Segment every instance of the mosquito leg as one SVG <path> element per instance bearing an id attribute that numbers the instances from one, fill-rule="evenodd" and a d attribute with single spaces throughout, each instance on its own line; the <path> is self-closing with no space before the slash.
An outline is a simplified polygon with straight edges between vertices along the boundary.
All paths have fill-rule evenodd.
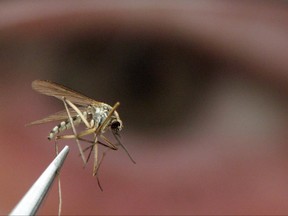
<path id="1" fill-rule="evenodd" d="M 98 171 L 100 167 L 100 165 L 101 165 L 104 158 L 106 154 L 107 153 L 103 152 L 102 156 L 98 165 L 97 169 L 95 170 L 96 172 L 94 176 L 96 175 L 98 185 L 101 191 L 103 191 L 103 189 L 100 182 L 98 175 Z"/>
<path id="2" fill-rule="evenodd" d="M 95 133 L 96 129 L 97 131 L 96 127 L 95 127 L 88 129 L 81 132 L 77 135 L 79 139 L 80 136 L 81 137 L 91 134 Z"/>
<path id="3" fill-rule="evenodd" d="M 93 172 L 93 176 L 95 176 L 97 172 L 98 168 L 98 152 L 99 148 L 98 148 L 99 146 L 97 144 L 97 138 L 95 134 L 94 144 L 95 142 L 94 149 L 94 159 Z"/>
<path id="4" fill-rule="evenodd" d="M 103 192 L 103 189 L 101 185 L 100 180 L 98 176 L 98 174 L 96 177 L 98 185 L 101 191 Z"/>
<path id="5" fill-rule="evenodd" d="M 100 183 L 99 179 L 97 175 L 99 168 L 104 158 L 105 154 L 105 151 L 103 154 L 98 164 L 98 152 L 99 148 L 97 147 L 99 147 L 97 143 L 98 141 L 96 133 L 94 136 L 94 144 L 95 142 L 94 149 L 94 161 L 93 172 L 93 176 L 96 176 L 97 178 L 98 185 L 101 190 L 103 191 L 103 190 Z"/>
<path id="6" fill-rule="evenodd" d="M 88 129 L 85 130 L 80 132 L 79 134 L 69 135 L 62 135 L 55 137 L 58 139 L 76 139 L 80 140 L 84 138 L 81 137 L 95 133 L 96 129 L 94 126 L 94 128 Z M 94 143 L 93 140 L 92 143 Z M 90 142 L 89 140 L 88 142 Z"/>
<path id="7" fill-rule="evenodd" d="M 96 143 L 95 143 L 95 139 L 94 141 L 83 138 L 82 137 L 86 135 L 88 135 L 95 132 L 95 128 L 91 128 L 93 129 L 88 129 L 79 133 L 78 135 L 65 135 L 57 136 L 56 139 L 74 139 L 78 138 L 78 140 L 93 144 L 98 143 L 104 146 L 113 150 L 118 150 L 118 149 L 117 145 L 114 144 L 109 141 L 105 136 L 101 134 L 100 137 L 102 139 L 107 143 L 100 142 L 102 141 L 97 140 Z M 126 148 L 121 144 L 119 139 L 116 137 L 115 137 L 117 140 L 119 145 L 126 151 L 129 156 L 130 157 L 131 157 L 128 152 Z M 86 149 L 81 151 L 86 151 Z M 132 161 L 134 161 L 133 158 Z M 88 148 L 90 148 L 89 146 Z"/>
<path id="8" fill-rule="evenodd" d="M 96 171 L 94 175 L 94 176 L 97 175 L 101 164 L 102 164 L 103 161 L 105 156 L 106 156 L 106 152 L 107 151 L 103 152 L 102 156 L 98 164 L 98 166 L 97 166 L 95 171 Z M 108 150 L 109 150 L 109 149 L 108 148 Z"/>
<path id="9" fill-rule="evenodd" d="M 77 136 L 73 135 L 63 135 L 59 136 L 56 136 L 57 141 L 58 140 L 63 139 L 76 139 Z M 93 145 L 95 144 L 95 141 L 89 140 L 78 136 L 78 140 L 85 142 L 90 143 Z M 111 148 L 111 146 L 102 142 L 98 140 L 97 143 L 98 143 L 108 148 Z M 82 150 L 84 152 L 88 149 L 92 147 L 90 146 Z M 113 148 L 113 150 L 117 150 L 115 149 Z"/>
<path id="10" fill-rule="evenodd" d="M 59 151 L 57 140 L 55 138 L 55 149 L 56 157 L 58 155 Z"/>
<path id="11" fill-rule="evenodd" d="M 87 128 L 91 128 L 91 126 L 88 122 L 86 118 L 84 117 L 82 113 L 77 107 L 78 106 L 76 106 L 70 101 L 64 98 L 65 102 L 73 109 L 75 110 L 80 117 L 83 122 L 86 126 Z"/>
<path id="12" fill-rule="evenodd" d="M 93 149 L 95 145 L 91 145 L 90 147 L 89 145 L 90 150 L 87 158 L 87 162 L 86 162 L 87 164 L 89 160 L 92 153 Z"/>
<path id="13" fill-rule="evenodd" d="M 82 151 L 84 152 L 90 148 L 94 145 L 96 144 L 94 143 L 95 141 L 88 140 L 83 138 L 80 138 L 78 139 L 84 142 L 90 143 L 93 145 L 89 146 Z M 103 146 L 108 147 L 106 148 L 111 148 L 111 146 L 98 140 L 97 143 L 102 145 Z M 113 147 L 113 150 L 117 150 L 119 148 L 115 149 Z"/>
<path id="14" fill-rule="evenodd" d="M 89 146 L 82 150 L 83 152 L 83 153 L 89 149 L 90 149 L 88 156 L 86 160 L 86 163 L 84 163 L 84 167 L 85 167 L 89 160 L 93 149 L 95 144 L 94 141 L 89 140 L 82 138 L 77 138 L 81 141 L 84 141 L 90 143 L 91 143 L 93 144 Z M 56 138 L 57 140 L 62 139 L 76 139 L 76 136 L 74 135 L 65 135 L 61 136 L 57 136 Z M 98 143 L 105 146 L 106 148 L 107 146 L 107 145 L 99 141 L 98 142 Z M 57 153 L 58 151 L 58 146 L 57 148 Z M 81 156 L 81 154 L 78 155 Z"/>
<path id="15" fill-rule="evenodd" d="M 85 166 L 86 163 L 86 160 L 83 152 L 79 141 L 78 138 L 76 130 L 74 125 L 73 122 L 72 118 L 67 105 L 66 102 L 66 100 L 63 96 L 63 102 L 68 115 L 69 119 L 73 132 L 76 137 L 76 139 L 75 139 L 80 153 L 81 155 L 81 157 Z"/>
<path id="16" fill-rule="evenodd" d="M 100 135 L 101 138 L 106 142 L 106 146 L 111 149 L 114 150 L 118 150 L 118 147 L 109 141 L 104 135 Z"/>
<path id="17" fill-rule="evenodd" d="M 60 173 L 58 173 L 58 193 L 59 199 L 58 212 L 58 216 L 62 215 L 61 214 L 62 208 L 62 193 L 61 186 Z"/>
<path id="18" fill-rule="evenodd" d="M 87 129 L 83 131 L 82 131 L 79 133 L 78 134 L 74 133 L 74 135 L 69 135 L 57 136 L 58 139 L 76 139 L 76 138 L 78 139 L 84 136 L 89 135 L 95 133 L 95 131 L 99 128 L 94 127 L 92 128 Z M 73 127 L 72 128 L 73 130 Z"/>
<path id="19" fill-rule="evenodd" d="M 100 166 L 101 165 L 104 158 L 106 154 L 106 150 L 105 153 L 104 151 L 101 158 L 98 164 L 98 148 L 97 150 L 95 149 L 99 147 L 98 146 L 96 143 L 94 147 L 95 157 L 93 171 L 93 176 L 96 176 L 98 185 L 101 191 L 103 191 L 103 189 L 100 183 L 99 176 L 98 178 L 98 173 Z M 95 133 L 95 143 L 99 141 L 97 141 L 97 136 Z M 108 151 L 110 149 L 109 147 Z"/>
<path id="20" fill-rule="evenodd" d="M 83 152 L 87 152 L 85 151 L 90 150 L 87 158 L 87 164 L 89 160 L 94 147 L 96 143 L 94 143 L 95 141 L 88 140 L 81 138 L 78 140 L 84 141 L 90 143 L 91 143 L 93 144 L 89 146 L 84 149 L 83 148 Z M 117 150 L 118 148 L 118 147 L 113 145 L 113 144 L 109 142 L 107 138 L 106 138 L 109 144 L 106 144 L 98 140 L 97 139 L 97 143 L 98 143 L 108 148 L 113 150 Z"/>
<path id="21" fill-rule="evenodd" d="M 58 208 L 58 216 L 62 215 L 61 214 L 62 206 L 62 193 L 61 186 L 60 173 L 61 172 L 57 171 L 58 177 L 58 197 L 59 201 Z M 55 140 L 55 150 L 57 156 L 59 152 L 57 140 Z"/>
<path id="22" fill-rule="evenodd" d="M 91 134 L 93 134 L 95 132 L 96 128 L 93 128 L 89 129 L 82 131 L 78 134 L 70 135 L 62 135 L 56 136 L 56 139 L 79 139 L 84 136 Z"/>
<path id="23" fill-rule="evenodd" d="M 84 149 L 83 148 L 83 152 L 88 151 L 86 150 L 90 149 L 87 159 L 87 164 L 89 160 L 92 152 L 95 145 L 94 141 L 87 140 L 88 141 L 92 143 L 93 143 L 93 144 L 89 146 Z M 96 142 L 104 146 L 109 148 L 110 147 L 100 141 L 98 141 Z M 98 168 L 100 165 L 99 163 Z M 100 186 L 99 186 L 100 188 L 102 187 Z M 86 141 L 86 140 L 82 140 L 85 141 Z M 102 157 L 101 160 L 102 162 Z"/>

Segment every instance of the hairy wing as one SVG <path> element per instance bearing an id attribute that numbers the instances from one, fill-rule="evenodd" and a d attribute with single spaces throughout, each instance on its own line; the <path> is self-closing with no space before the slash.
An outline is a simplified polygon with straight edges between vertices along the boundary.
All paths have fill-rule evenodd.
<path id="1" fill-rule="evenodd" d="M 28 126 L 42 124 L 54 121 L 58 121 L 67 120 L 69 118 L 66 110 L 67 109 L 60 111 L 56 113 L 50 115 L 42 119 L 34 121 L 25 125 L 26 126 Z M 77 112 L 71 108 L 69 108 L 69 111 L 71 115 L 71 117 L 73 117 L 77 115 Z M 83 107 L 78 107 L 81 112 L 85 111 L 85 108 Z"/>
<path id="2" fill-rule="evenodd" d="M 96 101 L 84 95 L 66 87 L 62 85 L 54 83 L 50 81 L 44 80 L 36 80 L 32 82 L 32 88 L 36 91 L 42 94 L 55 97 L 61 100 L 64 97 L 73 103 L 84 106 L 90 105 L 92 104 L 101 106 L 104 103 Z"/>

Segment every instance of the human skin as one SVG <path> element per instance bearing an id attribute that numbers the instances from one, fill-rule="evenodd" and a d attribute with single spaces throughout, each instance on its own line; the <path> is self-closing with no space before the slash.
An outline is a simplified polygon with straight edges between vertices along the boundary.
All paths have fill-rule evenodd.
<path id="1" fill-rule="evenodd" d="M 214 75 L 212 81 L 217 80 L 215 95 L 217 101 L 204 107 L 207 116 L 201 117 L 197 128 L 192 129 L 186 125 L 175 124 L 169 129 L 157 132 L 137 128 L 146 115 L 152 115 L 149 110 L 139 114 L 139 119 L 132 118 L 124 122 L 122 141 L 138 164 L 133 164 L 121 149 L 116 152 L 109 151 L 100 170 L 100 177 L 104 192 L 98 189 L 96 179 L 92 177 L 92 168 L 91 161 L 84 171 L 74 141 L 65 141 L 71 148 L 69 155 L 61 173 L 63 200 L 63 214 L 287 214 L 288 208 L 286 204 L 288 195 L 287 180 L 287 142 L 285 113 L 288 77 L 288 63 L 287 59 L 288 43 L 287 24 L 288 20 L 287 5 L 280 3 L 233 2 L 223 1 L 164 2 L 160 3 L 145 2 L 84 2 L 72 1 L 68 3 L 64 2 L 2 2 L 0 9 L 0 35 L 3 50 L 0 57 L 0 64 L 2 76 L 1 89 L 1 159 L 1 212 L 6 215 L 54 157 L 54 144 L 45 139 L 54 124 L 30 128 L 23 128 L 26 123 L 56 111 L 57 101 L 37 94 L 30 89 L 31 80 L 57 77 L 50 74 L 51 62 L 45 52 L 57 53 L 57 48 L 44 46 L 60 43 L 62 47 L 72 39 L 115 35 L 122 39 L 165 42 L 165 47 L 174 41 L 178 50 L 196 50 L 215 61 L 205 60 L 206 64 L 213 62 L 222 62 L 226 67 L 216 65 L 211 73 L 225 75 L 229 78 L 220 78 Z M 272 116 L 276 123 L 264 133 L 253 128 L 253 135 L 242 128 L 236 129 L 229 127 L 230 116 L 220 99 L 228 97 L 230 91 L 233 98 L 237 96 L 252 99 L 253 92 L 235 90 L 234 80 L 237 84 L 238 76 L 243 78 L 244 88 L 259 82 L 266 87 L 265 92 L 276 92 L 276 99 L 265 98 L 264 107 L 274 110 Z M 39 214 L 56 214 L 58 205 L 57 190 L 55 185 L 41 209 Z M 178 112 L 182 122 L 189 122 L 189 114 L 185 107 Z M 121 102 L 119 113 L 125 113 L 125 103 Z M 222 80 L 233 80 L 222 88 Z M 260 120 L 267 123 L 265 115 L 260 115 Z M 95 71 L 95 83 L 98 77 Z M 212 108 L 216 109 L 214 116 Z M 222 121 L 226 116 L 228 121 Z"/>

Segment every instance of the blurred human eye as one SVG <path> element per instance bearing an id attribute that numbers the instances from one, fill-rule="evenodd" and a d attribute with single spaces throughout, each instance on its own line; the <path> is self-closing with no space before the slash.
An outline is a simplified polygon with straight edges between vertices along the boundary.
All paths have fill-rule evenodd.
<path id="1" fill-rule="evenodd" d="M 179 42 L 148 40 L 137 40 L 129 38 L 82 39 L 78 38 L 67 43 L 59 49 L 57 58 L 59 62 L 55 79 L 60 82 L 86 93 L 97 100 L 103 101 L 112 104 L 117 101 L 121 102 L 120 112 L 123 119 L 125 128 L 141 133 L 158 134 L 178 133 L 183 130 L 189 133 L 200 132 L 227 134 L 237 134 L 259 136 L 275 132 L 281 128 L 285 122 L 286 106 L 282 96 L 277 93 L 274 87 L 264 80 L 260 80 L 250 77 L 236 65 L 219 58 L 212 57 L 200 49 L 185 46 Z"/>
<path id="2" fill-rule="evenodd" d="M 201 103 L 205 97 L 212 75 L 211 71 L 215 64 L 210 58 L 199 50 L 194 50 L 177 43 L 161 42 L 160 41 L 127 39 L 117 40 L 108 40 L 104 41 L 92 39 L 76 41 L 65 45 L 60 51 L 59 66 L 56 78 L 59 82 L 64 83 L 69 86 L 80 86 L 80 90 L 87 93 L 97 100 L 104 101 L 110 104 L 119 100 L 121 103 L 120 111 L 124 122 L 125 127 L 144 132 L 156 132 L 168 130 L 172 130 L 183 125 L 193 125 L 199 111 Z M 66 79 L 72 75 L 73 79 Z"/>

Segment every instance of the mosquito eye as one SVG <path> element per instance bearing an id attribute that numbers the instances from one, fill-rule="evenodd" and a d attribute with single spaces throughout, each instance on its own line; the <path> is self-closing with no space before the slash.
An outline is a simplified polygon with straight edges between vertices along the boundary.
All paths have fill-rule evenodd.
<path id="1" fill-rule="evenodd" d="M 118 129 L 120 126 L 120 122 L 116 121 L 111 124 L 111 129 Z"/>

